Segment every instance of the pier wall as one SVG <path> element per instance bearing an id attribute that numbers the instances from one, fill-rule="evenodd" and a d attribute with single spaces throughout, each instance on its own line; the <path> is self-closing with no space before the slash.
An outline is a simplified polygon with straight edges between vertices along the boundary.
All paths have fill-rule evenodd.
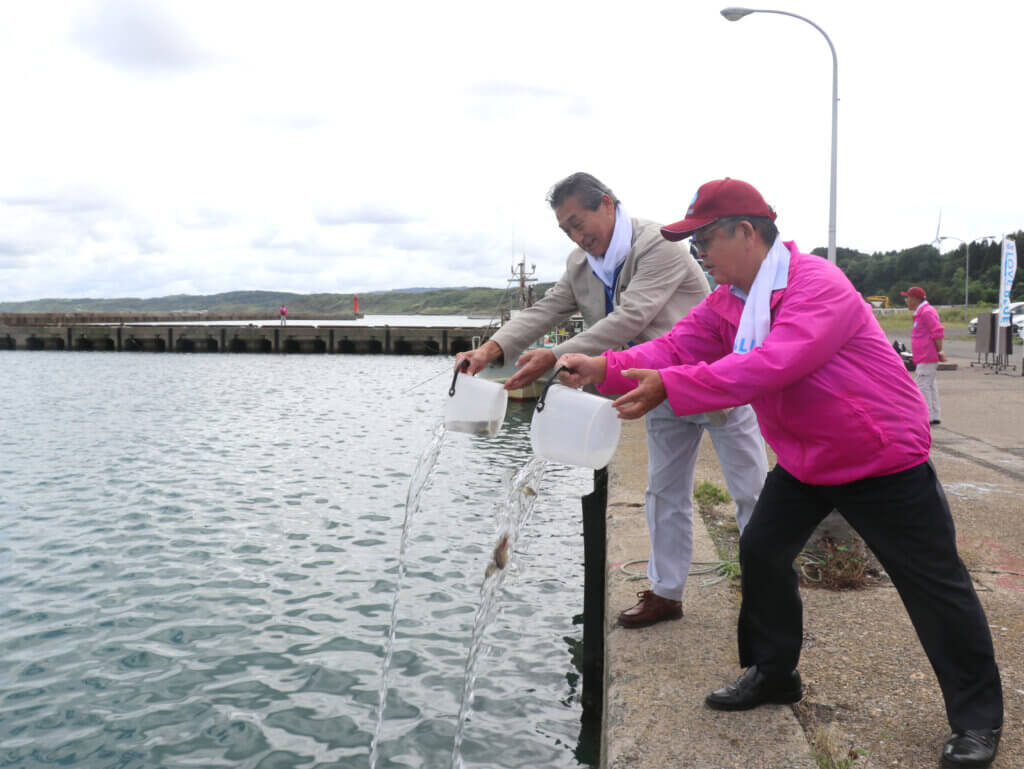
<path id="1" fill-rule="evenodd" d="M 488 336 L 489 330 L 477 327 L 321 326 L 296 324 L 287 326 L 234 323 L 205 323 L 201 325 L 166 323 L 132 325 L 86 322 L 47 324 L 7 324 L 0 316 L 0 350 L 116 351 L 121 352 L 374 354 L 447 355 L 471 349 Z"/>
<path id="2" fill-rule="evenodd" d="M 217 313 L 202 311 L 174 311 L 161 313 L 131 312 L 37 312 L 0 313 L 0 326 L 62 326 L 89 324 L 145 323 L 152 324 L 170 324 L 188 322 L 259 322 L 264 324 L 268 323 L 268 314 L 247 312 Z M 354 320 L 365 316 L 361 313 L 345 312 L 339 313 L 311 315 L 292 312 L 288 317 L 292 321 L 313 320 L 337 321 Z"/>

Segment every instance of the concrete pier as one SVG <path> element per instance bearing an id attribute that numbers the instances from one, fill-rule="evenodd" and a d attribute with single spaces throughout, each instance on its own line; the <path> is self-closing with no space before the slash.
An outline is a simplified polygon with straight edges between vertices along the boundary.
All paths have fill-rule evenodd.
<path id="1" fill-rule="evenodd" d="M 422 320 L 411 315 L 407 325 L 392 322 L 376 324 L 372 319 L 354 316 L 323 319 L 289 319 L 287 326 L 265 317 L 255 318 L 235 317 L 195 319 L 188 317 L 101 316 L 89 314 L 0 314 L 0 350 L 42 350 L 209 353 L 265 353 L 446 355 L 472 349 L 488 337 L 491 331 L 484 322 L 471 319 L 449 321 L 449 325 L 421 325 Z"/>

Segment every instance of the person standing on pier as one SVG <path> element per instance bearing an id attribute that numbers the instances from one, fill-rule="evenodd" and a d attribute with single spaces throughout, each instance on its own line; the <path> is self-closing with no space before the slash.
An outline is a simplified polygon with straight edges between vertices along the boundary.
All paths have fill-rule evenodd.
<path id="1" fill-rule="evenodd" d="M 560 228 L 578 246 L 569 253 L 565 273 L 543 297 L 503 326 L 482 347 L 456 356 L 456 365 L 469 360 L 468 373 L 476 373 L 498 358 L 517 356 L 518 371 L 504 384 L 508 391 L 525 387 L 550 370 L 559 355 L 572 352 L 595 354 L 611 347 L 625 347 L 663 335 L 709 293 L 704 273 L 687 250 L 660 237 L 660 224 L 630 217 L 613 191 L 592 175 L 580 172 L 561 180 L 549 191 L 548 200 Z M 639 602 L 619 615 L 619 624 L 633 629 L 682 616 L 682 598 L 693 555 L 693 487 L 696 462 L 703 433 L 708 432 L 718 455 L 729 491 L 737 505 L 737 522 L 742 532 L 750 518 L 768 470 L 765 447 L 752 408 L 742 404 L 726 413 L 675 415 L 666 402 L 646 416 L 649 463 L 645 506 L 651 546 L 648 568 L 651 589 L 638 593 Z M 523 349 L 579 311 L 586 321 L 586 330 L 553 348 Z"/>
<path id="2" fill-rule="evenodd" d="M 285 327 L 287 316 L 287 308 L 283 303 L 279 309 L 280 325 Z"/>
<path id="3" fill-rule="evenodd" d="M 752 185 L 729 178 L 701 185 L 684 219 L 661 230 L 671 242 L 690 237 L 719 287 L 666 335 L 623 351 L 606 351 L 603 356 L 562 355 L 556 365 L 570 368 L 560 376 L 570 386 L 596 385 L 604 393 L 627 393 L 613 403 L 622 418 L 634 419 L 667 403 L 680 416 L 750 402 L 779 461 L 768 476 L 752 518 L 741 537 L 742 600 L 738 626 L 739 662 L 747 670 L 733 683 L 710 693 L 704 702 L 712 709 L 733 711 L 800 701 L 803 689 L 797 668 L 802 642 L 802 606 L 793 562 L 819 523 L 835 508 L 846 518 L 878 558 L 897 589 L 940 684 L 952 732 L 940 757 L 945 767 L 988 767 L 996 755 L 1003 721 L 1002 689 L 988 622 L 968 572 L 957 553 L 954 521 L 929 456 L 931 437 L 926 403 L 868 306 L 839 268 L 822 258 L 800 252 L 794 242 L 782 242 L 775 224 L 776 214 Z"/>
<path id="4" fill-rule="evenodd" d="M 944 331 L 937 310 L 927 301 L 924 289 L 918 286 L 914 286 L 900 293 L 906 298 L 907 305 L 913 314 L 913 327 L 911 339 L 912 356 L 915 367 L 915 379 L 928 406 L 930 425 L 937 425 L 941 423 L 941 414 L 936 379 L 938 363 L 946 361 L 946 357 L 942 350 Z"/>

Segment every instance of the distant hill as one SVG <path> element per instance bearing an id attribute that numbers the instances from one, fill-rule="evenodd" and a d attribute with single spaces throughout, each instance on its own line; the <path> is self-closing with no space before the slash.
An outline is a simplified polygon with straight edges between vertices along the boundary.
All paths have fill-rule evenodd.
<path id="1" fill-rule="evenodd" d="M 366 292 L 366 295 L 382 293 L 424 293 L 434 291 L 443 290 L 437 287 L 411 287 L 405 288 L 392 289 L 388 291 L 370 292 Z M 467 290 L 472 287 L 460 286 L 458 287 L 448 287 L 448 289 L 463 290 Z"/>
<path id="2" fill-rule="evenodd" d="M 920 245 L 907 249 L 869 254 L 846 248 L 837 248 L 837 263 L 858 290 L 865 296 L 887 296 L 895 306 L 903 306 L 901 291 L 912 285 L 922 285 L 933 305 L 955 304 L 964 302 L 965 270 L 969 264 L 969 298 L 971 302 L 993 304 L 998 301 L 1001 272 L 1001 246 L 998 240 L 985 239 L 971 243 L 969 261 L 965 245 L 942 254 L 931 245 Z M 353 295 L 332 293 L 306 294 L 269 291 L 234 291 L 210 295 L 175 295 L 149 299 L 127 298 L 42 299 L 20 302 L 0 302 L 0 313 L 165 313 L 174 311 L 222 313 L 228 314 L 271 313 L 272 318 L 281 304 L 287 305 L 290 314 L 325 317 L 353 311 Z M 497 309 L 515 304 L 508 289 L 476 287 L 406 288 L 358 294 L 360 313 L 373 315 L 410 314 L 496 315 Z M 1018 280 L 1012 288 L 1011 300 L 1024 300 L 1024 281 Z M 1012 234 L 1019 254 L 1024 247 L 1024 230 Z M 540 298 L 553 283 L 537 283 L 534 296 Z M 812 253 L 825 257 L 825 248 L 816 248 Z"/>
<path id="3" fill-rule="evenodd" d="M 290 314 L 329 315 L 352 311 L 354 294 L 304 294 L 268 291 L 234 291 L 209 295 L 174 295 L 147 299 L 133 298 L 48 298 L 16 302 L 0 302 L 0 312 L 15 313 L 71 313 L 75 312 L 104 313 L 130 312 L 137 313 L 162 313 L 176 311 L 223 313 L 275 313 L 281 304 L 287 305 Z M 506 290 L 480 287 L 457 288 L 413 288 L 379 292 L 359 293 L 359 311 L 364 314 L 494 314 L 503 302 L 507 305 Z M 543 283 L 536 286 L 536 296 L 541 296 L 553 283 Z"/>

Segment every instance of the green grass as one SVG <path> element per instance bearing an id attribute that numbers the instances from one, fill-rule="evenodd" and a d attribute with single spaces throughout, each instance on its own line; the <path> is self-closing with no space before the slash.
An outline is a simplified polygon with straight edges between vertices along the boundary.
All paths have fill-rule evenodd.
<path id="1" fill-rule="evenodd" d="M 697 485 L 693 493 L 696 509 L 703 519 L 720 559 L 713 569 L 719 579 L 726 579 L 737 589 L 740 584 L 741 571 L 738 559 L 738 549 L 739 529 L 732 514 L 721 508 L 732 500 L 730 496 L 724 489 L 711 482 L 705 481 Z"/>
<path id="2" fill-rule="evenodd" d="M 853 748 L 845 749 L 840 746 L 839 741 L 830 725 L 828 726 L 819 726 L 814 733 L 812 740 L 812 755 L 820 769 L 852 769 L 859 758 L 869 755 L 867 750 Z"/>
<path id="3" fill-rule="evenodd" d="M 969 320 L 985 312 L 990 312 L 992 308 L 986 305 L 968 307 L 967 321 L 964 317 L 963 307 L 948 307 L 938 308 L 939 316 L 943 325 L 947 330 L 960 329 L 966 329 Z M 887 331 L 898 331 L 911 329 L 913 316 L 906 307 L 900 310 L 883 313 L 876 310 L 875 314 L 881 327 Z"/>
<path id="4" fill-rule="evenodd" d="M 730 502 L 731 498 L 727 492 L 715 484 L 707 481 L 703 481 L 695 489 L 693 494 L 695 503 L 702 512 L 719 504 L 724 504 Z"/>

